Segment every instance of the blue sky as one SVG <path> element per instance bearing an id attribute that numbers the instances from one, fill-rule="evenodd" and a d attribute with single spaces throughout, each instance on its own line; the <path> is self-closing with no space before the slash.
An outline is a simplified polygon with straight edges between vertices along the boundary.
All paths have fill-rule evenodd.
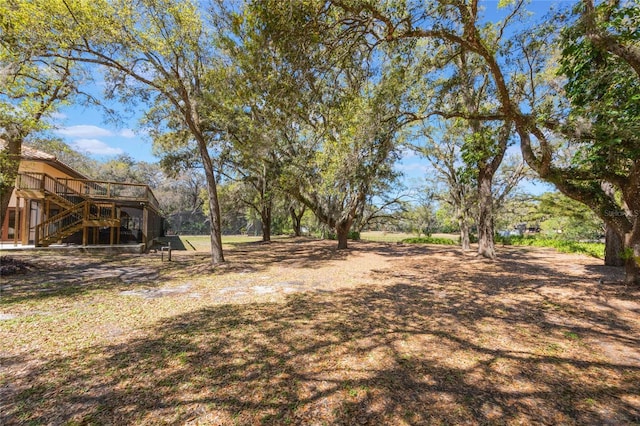
<path id="1" fill-rule="evenodd" d="M 89 155 L 97 159 L 103 160 L 111 158 L 121 154 L 126 154 L 139 161 L 155 162 L 159 160 L 152 153 L 152 145 L 150 139 L 144 131 L 137 129 L 137 118 L 128 119 L 117 126 L 105 119 L 102 111 L 96 108 L 73 105 L 63 108 L 55 114 L 52 133 L 63 140 L 76 150 Z"/>

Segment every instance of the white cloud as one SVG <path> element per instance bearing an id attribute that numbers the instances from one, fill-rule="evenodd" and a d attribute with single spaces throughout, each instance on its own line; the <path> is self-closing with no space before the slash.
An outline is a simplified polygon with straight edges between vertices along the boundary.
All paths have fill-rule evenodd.
<path id="1" fill-rule="evenodd" d="M 55 131 L 57 133 L 66 136 L 70 137 L 87 138 L 93 138 L 109 136 L 115 135 L 110 130 L 102 128 L 97 126 L 89 125 L 77 125 L 75 126 L 70 126 L 61 128 Z"/>
<path id="2" fill-rule="evenodd" d="M 74 148 L 80 151 L 88 154 L 101 155 L 117 155 L 125 153 L 121 148 L 114 148 L 97 139 L 78 139 L 73 141 L 70 145 Z"/>
<path id="3" fill-rule="evenodd" d="M 136 133 L 134 133 L 134 131 L 130 129 L 122 129 L 124 130 L 120 131 L 119 136 L 126 138 L 134 138 L 136 137 Z"/>
<path id="4" fill-rule="evenodd" d="M 61 112 L 57 111 L 50 113 L 50 116 L 52 119 L 62 121 L 69 117 L 65 114 Z"/>

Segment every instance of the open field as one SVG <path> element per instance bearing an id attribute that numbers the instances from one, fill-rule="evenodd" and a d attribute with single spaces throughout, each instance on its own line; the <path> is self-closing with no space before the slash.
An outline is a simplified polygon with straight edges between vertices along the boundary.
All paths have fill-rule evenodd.
<path id="1" fill-rule="evenodd" d="M 160 240 L 165 243 L 171 241 L 173 247 L 179 247 L 180 249 L 206 252 L 210 250 L 210 235 L 181 235 L 162 238 Z M 374 231 L 361 232 L 361 239 L 367 241 L 396 243 L 408 238 L 414 238 L 417 234 Z M 222 238 L 223 248 L 231 248 L 238 244 L 262 241 L 260 236 L 234 235 L 224 235 Z M 453 234 L 433 234 L 432 236 L 438 238 L 448 238 L 455 242 L 458 242 L 458 236 Z M 272 240 L 276 241 L 288 238 L 287 236 L 272 236 Z"/>
<path id="2" fill-rule="evenodd" d="M 417 234 L 405 233 L 390 232 L 374 231 L 367 231 L 361 233 L 361 239 L 366 241 L 387 242 L 398 242 L 409 238 L 413 238 L 417 237 Z M 437 238 L 443 238 L 450 239 L 456 243 L 460 237 L 458 235 L 450 234 L 443 234 L 437 233 L 432 235 L 432 237 Z"/>
<path id="3" fill-rule="evenodd" d="M 335 242 L 290 238 L 268 243 L 231 244 L 225 265 L 213 268 L 204 252 L 176 251 L 172 262 L 160 262 L 160 254 L 70 257 L 53 254 L 20 252 L 11 255 L 34 264 L 27 273 L 0 278 L 0 424 L 167 424 L 248 425 L 259 424 L 352 425 L 513 424 L 620 425 L 640 423 L 640 289 L 620 285 L 622 270 L 601 266 L 601 261 L 582 255 L 560 254 L 545 248 L 499 247 L 500 261 L 489 261 L 459 251 L 456 247 L 353 242 L 349 251 L 334 251 Z"/>
<path id="4" fill-rule="evenodd" d="M 160 238 L 160 241 L 164 243 L 171 242 L 173 249 L 192 251 L 201 251 L 206 252 L 210 251 L 210 235 L 180 235 Z M 261 236 L 231 235 L 222 236 L 223 248 L 228 249 L 238 244 L 257 242 L 261 241 Z"/>

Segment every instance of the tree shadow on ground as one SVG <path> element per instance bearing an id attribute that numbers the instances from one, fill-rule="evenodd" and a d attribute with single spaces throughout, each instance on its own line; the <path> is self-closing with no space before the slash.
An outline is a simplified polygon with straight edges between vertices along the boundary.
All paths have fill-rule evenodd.
<path id="1" fill-rule="evenodd" d="M 350 250 L 336 250 L 335 242 L 323 240 L 317 240 L 306 238 L 292 238 L 292 239 L 273 241 L 269 243 L 259 242 L 234 243 L 233 248 L 225 251 L 225 263 L 218 265 L 212 265 L 208 256 L 200 253 L 194 255 L 176 256 L 173 263 L 163 266 L 174 270 L 183 269 L 194 274 L 209 274 L 220 275 L 239 272 L 259 272 L 264 271 L 273 266 L 301 269 L 320 269 L 333 262 L 346 261 L 357 252 Z"/>
<path id="2" fill-rule="evenodd" d="M 372 273 L 383 285 L 353 288 L 324 294 L 300 294 L 288 298 L 285 303 L 213 306 L 169 318 L 145 329 L 143 335 L 122 344 L 97 347 L 35 364 L 24 363 L 4 397 L 3 424 L 117 423 L 292 424 L 582 424 L 633 424 L 640 421 L 640 358 L 607 356 L 597 342 L 607 342 L 635 354 L 640 346 L 637 314 L 628 309 L 608 309 L 595 303 L 579 304 L 591 297 L 586 289 L 592 285 L 573 277 L 561 277 L 552 268 L 528 267 L 526 278 L 518 267 L 519 253 L 510 260 L 497 263 L 478 262 L 465 270 L 449 268 L 426 271 L 424 265 L 399 260 L 396 267 Z"/>
<path id="3" fill-rule="evenodd" d="M 194 246 L 187 248 L 180 237 L 176 235 L 172 235 L 163 237 L 159 238 L 160 246 L 154 246 L 158 251 L 163 247 L 168 248 L 169 244 L 172 250 L 182 251 L 191 250 L 195 250 Z"/>
<path id="4" fill-rule="evenodd" d="M 96 291 L 104 291 L 112 289 L 127 289 L 142 286 L 158 286 L 159 269 L 153 265 L 142 265 L 136 261 L 140 256 L 132 255 L 81 256 L 64 255 L 43 255 L 32 261 L 35 267 L 27 273 L 7 277 L 3 277 L 0 303 L 7 304 L 14 304 L 63 297 L 72 297 L 81 296 Z"/>
<path id="5" fill-rule="evenodd" d="M 242 257 L 246 257 L 265 267 L 276 264 L 284 266 L 305 269 L 309 268 L 313 269 L 322 267 L 329 262 L 347 260 L 352 250 L 338 250 L 335 245 L 335 241 L 323 240 L 315 240 L 304 238 L 302 239 L 296 239 L 275 241 L 268 244 L 260 243 L 252 243 L 236 246 L 234 250 L 229 252 L 230 258 L 234 259 Z"/>
<path id="6" fill-rule="evenodd" d="M 0 303 L 10 304 L 62 297 L 73 297 L 85 295 L 93 291 L 115 289 L 128 290 L 140 287 L 158 287 L 166 281 L 179 276 L 204 276 L 209 274 L 213 277 L 226 274 L 241 272 L 261 272 L 274 265 L 304 269 L 315 269 L 325 267 L 328 263 L 348 260 L 350 251 L 337 251 L 330 242 L 305 239 L 301 241 L 291 241 L 268 244 L 251 244 L 243 245 L 227 251 L 228 262 L 221 265 L 212 265 L 207 254 L 177 250 L 170 263 L 165 252 L 163 262 L 160 253 L 141 255 L 122 254 L 118 255 L 99 255 L 41 254 L 31 261 L 36 266 L 29 272 L 2 278 L 1 296 Z M 26 253 L 20 256 L 31 259 Z"/>

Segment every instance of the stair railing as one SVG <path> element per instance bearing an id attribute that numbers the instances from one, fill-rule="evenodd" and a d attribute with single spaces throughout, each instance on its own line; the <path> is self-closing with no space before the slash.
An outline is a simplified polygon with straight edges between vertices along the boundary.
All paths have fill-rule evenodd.
<path id="1" fill-rule="evenodd" d="M 82 194 L 59 180 L 52 177 L 45 174 L 43 179 L 45 192 L 46 191 L 59 197 L 64 200 L 71 205 L 77 204 L 87 200 L 87 198 Z"/>
<path id="2" fill-rule="evenodd" d="M 18 175 L 17 184 L 17 188 L 24 190 L 36 190 L 43 191 L 56 197 L 62 203 L 71 206 L 88 200 L 83 194 L 60 180 L 43 173 L 38 173 L 22 172 Z"/>
<path id="3" fill-rule="evenodd" d="M 55 237 L 59 237 L 67 231 L 77 226 L 82 224 L 85 216 L 85 211 L 87 208 L 88 202 L 85 201 L 74 206 L 44 221 L 36 226 L 36 241 L 38 245 Z"/>

